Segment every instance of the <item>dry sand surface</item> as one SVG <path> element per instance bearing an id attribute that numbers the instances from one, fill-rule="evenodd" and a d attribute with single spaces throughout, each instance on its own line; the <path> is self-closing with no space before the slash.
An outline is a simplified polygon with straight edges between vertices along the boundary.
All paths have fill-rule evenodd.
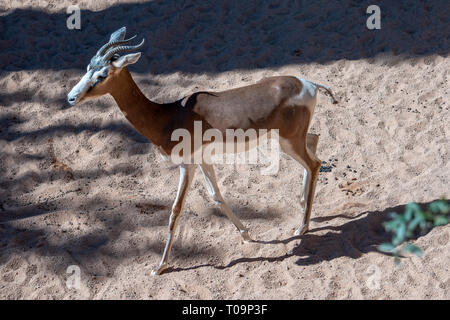
<path id="1" fill-rule="evenodd" d="M 450 298 L 450 226 L 438 227 L 413 242 L 425 250 L 424 257 L 409 256 L 396 268 L 392 257 L 379 253 L 375 246 L 390 239 L 381 225 L 391 211 L 401 211 L 410 200 L 425 204 L 449 194 L 450 179 L 449 142 L 449 10 L 447 1 L 376 1 L 382 9 L 382 30 L 369 31 L 365 27 L 367 3 L 356 1 L 150 1 L 144 2 L 80 1 L 82 30 L 67 30 L 65 9 L 72 1 L 2 1 L 0 5 L 0 299 L 131 299 L 245 299 L 351 299 Z M 168 216 L 178 183 L 178 172 L 162 160 L 152 145 L 129 125 L 109 95 L 73 108 L 66 108 L 65 95 L 83 74 L 91 57 L 114 30 L 124 25 L 147 40 L 141 60 L 129 70 L 146 96 L 158 102 L 171 102 L 197 90 L 219 90 L 249 84 L 270 75 L 296 75 L 332 87 L 342 103 L 336 106 L 321 93 L 310 131 L 321 135 L 317 155 L 333 170 L 320 173 L 312 216 L 311 231 L 301 238 L 292 236 L 302 217 L 299 198 L 304 168 L 284 154 L 281 158 L 281 170 L 277 175 L 263 176 L 256 165 L 217 165 L 217 176 L 223 195 L 259 243 L 241 244 L 238 232 L 210 200 L 200 174 L 195 177 L 177 233 L 170 263 L 176 268 L 158 278 L 149 274 L 159 261 L 167 235 Z M 81 268 L 80 290 L 66 288 L 67 269 L 72 264 Z"/>

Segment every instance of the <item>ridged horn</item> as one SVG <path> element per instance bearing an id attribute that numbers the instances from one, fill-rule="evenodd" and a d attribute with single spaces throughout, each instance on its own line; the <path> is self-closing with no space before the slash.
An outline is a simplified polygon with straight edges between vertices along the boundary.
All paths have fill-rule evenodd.
<path id="1" fill-rule="evenodd" d="M 142 47 L 145 41 L 145 39 L 142 39 L 141 43 L 137 44 L 139 45 L 131 46 L 121 46 L 113 48 L 106 52 L 103 58 L 104 61 L 108 61 L 114 54 L 121 52 L 131 51 Z"/>
<path id="2" fill-rule="evenodd" d="M 108 48 L 118 46 L 128 43 L 136 37 L 136 35 L 126 40 L 119 40 L 107 43 L 100 48 L 97 53 L 97 56 L 102 56 L 106 51 Z"/>

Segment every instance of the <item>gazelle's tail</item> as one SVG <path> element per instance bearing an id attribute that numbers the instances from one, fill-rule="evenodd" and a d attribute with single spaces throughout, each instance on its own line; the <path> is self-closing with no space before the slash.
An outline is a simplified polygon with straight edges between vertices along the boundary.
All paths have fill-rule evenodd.
<path id="1" fill-rule="evenodd" d="M 326 90 L 326 91 L 330 96 L 332 98 L 333 104 L 337 104 L 338 102 L 338 101 L 335 97 L 331 89 L 327 86 L 315 83 L 312 83 L 319 88 L 321 88 L 325 90 Z"/>

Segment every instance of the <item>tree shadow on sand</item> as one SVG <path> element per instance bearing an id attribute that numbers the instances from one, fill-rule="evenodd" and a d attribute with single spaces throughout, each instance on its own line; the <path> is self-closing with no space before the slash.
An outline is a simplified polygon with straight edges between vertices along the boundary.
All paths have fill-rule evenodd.
<path id="1" fill-rule="evenodd" d="M 448 19 L 449 7 L 445 0 L 416 1 L 379 0 L 376 4 L 381 8 L 381 30 L 369 30 L 365 27 L 368 16 L 366 10 L 372 1 L 347 0 L 335 1 L 328 0 L 306 1 L 200 1 L 156 0 L 139 3 L 120 3 L 98 11 L 81 9 L 81 30 L 70 30 L 65 26 L 68 15 L 62 7 L 60 11 L 50 13 L 37 8 L 8 10 L 0 16 L 0 75 L 3 69 L 9 71 L 47 69 L 61 70 L 68 69 L 85 69 L 88 60 L 118 27 L 127 26 L 130 34 L 138 34 L 147 40 L 140 63 L 133 67 L 133 71 L 163 74 L 176 72 L 211 73 L 242 69 L 269 68 L 292 64 L 316 62 L 323 63 L 344 59 L 354 60 L 373 57 L 381 53 L 391 53 L 395 55 L 414 55 L 447 54 L 450 48 Z"/>
<path id="2" fill-rule="evenodd" d="M 170 212 L 170 203 L 160 199 L 141 201 L 133 201 L 123 206 L 118 202 L 96 197 L 88 201 L 75 201 L 68 199 L 20 207 L 12 211 L 0 211 L 0 266 L 5 264 L 14 256 L 19 255 L 26 259 L 30 254 L 45 257 L 44 263 L 40 266 L 53 274 L 64 275 L 68 266 L 74 264 L 82 268 L 84 275 L 111 277 L 118 266 L 122 265 L 125 260 L 132 258 L 135 262 L 144 263 L 152 253 L 158 255 L 162 252 L 164 245 L 163 241 L 137 231 L 167 226 Z M 187 244 L 174 244 L 174 252 L 183 259 L 188 261 L 199 256 L 207 256 L 217 254 L 205 248 L 200 248 Z M 89 223 L 89 228 L 85 231 L 77 232 L 78 228 L 83 225 L 83 221 Z M 75 221 L 76 218 L 79 223 L 70 226 L 60 221 Z M 39 215 L 39 224 L 33 223 L 31 219 Z M 135 234 L 137 238 L 129 239 L 124 234 Z M 135 241 L 140 243 L 136 246 Z"/>
<path id="3" fill-rule="evenodd" d="M 278 256 L 268 257 L 243 257 L 234 260 L 225 265 L 204 264 L 187 268 L 176 268 L 170 269 L 165 272 L 170 272 L 183 271 L 205 267 L 211 267 L 222 270 L 227 269 L 242 263 L 265 262 L 279 262 L 292 257 L 297 257 L 296 265 L 301 266 L 315 265 L 324 261 L 329 261 L 343 257 L 348 257 L 353 259 L 357 259 L 370 252 L 379 252 L 376 247 L 384 242 L 389 242 L 391 239 L 391 235 L 384 231 L 383 222 L 390 219 L 389 213 L 394 212 L 403 212 L 406 204 L 387 208 L 382 211 L 370 211 L 349 215 L 344 213 L 327 217 L 312 218 L 312 220 L 319 223 L 323 222 L 339 220 L 339 222 L 331 226 L 320 226 L 309 231 L 306 235 L 300 236 L 294 236 L 281 240 L 255 241 L 264 245 L 278 244 L 282 243 L 285 244 L 295 241 L 301 240 L 289 253 Z M 433 201 L 419 204 L 424 209 Z M 380 252 L 380 254 L 389 255 L 385 253 Z M 316 234 L 325 231 L 327 232 L 320 234 Z"/>

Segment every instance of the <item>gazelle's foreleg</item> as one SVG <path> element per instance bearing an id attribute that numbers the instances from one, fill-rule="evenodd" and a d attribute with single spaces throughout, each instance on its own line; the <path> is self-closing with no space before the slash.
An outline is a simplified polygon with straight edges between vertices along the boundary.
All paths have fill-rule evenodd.
<path id="1" fill-rule="evenodd" d="M 209 193 L 215 202 L 220 206 L 222 210 L 233 223 L 239 231 L 242 237 L 244 242 L 252 241 L 248 233 L 248 229 L 244 227 L 239 219 L 232 211 L 226 203 L 223 198 L 218 187 L 214 170 L 213 165 L 204 163 L 199 166 L 204 176 L 206 184 L 207 189 Z"/>
<path id="2" fill-rule="evenodd" d="M 183 207 L 185 199 L 187 193 L 195 173 L 196 166 L 191 164 L 187 165 L 180 165 L 180 177 L 178 190 L 177 195 L 172 207 L 172 211 L 169 220 L 169 232 L 167 241 L 162 258 L 157 270 L 153 271 L 152 274 L 160 274 L 167 268 L 168 264 L 168 260 L 172 245 L 175 231 L 178 220 L 182 212 Z"/>
<path id="3" fill-rule="evenodd" d="M 311 176 L 312 175 L 308 174 L 308 170 L 304 169 L 303 183 L 301 197 L 300 203 L 303 208 L 304 209 L 305 209 L 306 203 L 306 198 L 309 191 L 309 187 L 311 183 Z M 316 155 L 318 141 L 319 139 L 319 135 L 313 134 L 308 133 L 307 136 L 306 141 L 308 149 L 315 155 Z"/>

